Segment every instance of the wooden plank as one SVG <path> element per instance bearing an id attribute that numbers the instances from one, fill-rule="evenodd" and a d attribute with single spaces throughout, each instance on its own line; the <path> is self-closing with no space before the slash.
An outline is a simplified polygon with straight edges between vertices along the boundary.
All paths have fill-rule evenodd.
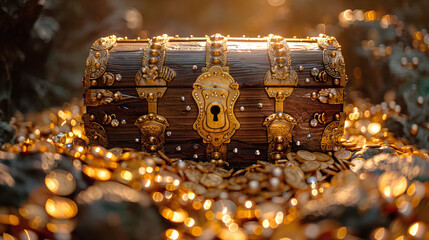
<path id="1" fill-rule="evenodd" d="M 230 69 L 230 73 L 242 88 L 251 87 L 263 87 L 264 76 L 270 68 L 267 51 L 267 42 L 230 42 L 228 44 L 228 60 L 227 64 Z M 164 66 L 171 68 L 176 72 L 176 76 L 172 81 L 168 83 L 168 87 L 190 87 L 201 73 L 201 69 L 205 66 L 205 42 L 169 42 L 167 46 L 165 61 Z M 147 43 L 136 43 L 120 42 L 109 51 L 109 59 L 106 71 L 115 74 L 121 74 L 122 80 L 113 84 L 111 88 L 120 87 L 134 87 L 136 73 L 140 70 L 142 63 L 143 50 L 147 47 Z M 298 74 L 298 87 L 324 87 L 333 86 L 333 79 L 329 76 L 327 82 L 316 82 L 310 74 L 311 68 L 318 68 L 320 71 L 324 69 L 322 62 L 322 50 L 318 47 L 317 43 L 311 42 L 290 42 L 289 45 L 291 51 L 292 67 Z M 311 80 L 307 83 L 304 81 L 307 77 Z M 197 65 L 197 70 L 193 70 L 193 65 Z M 300 66 L 304 67 L 302 71 L 298 70 Z"/>
<path id="2" fill-rule="evenodd" d="M 268 98 L 264 88 L 242 88 L 234 110 L 241 127 L 232 138 L 232 142 L 228 146 L 229 155 L 233 156 L 232 162 L 246 163 L 266 158 L 267 145 L 266 127 L 262 125 L 266 117 L 274 113 L 274 99 Z M 197 132 L 193 130 L 193 124 L 197 116 L 197 106 L 192 96 L 192 88 L 168 88 L 163 97 L 158 100 L 158 114 L 166 117 L 170 125 L 168 129 L 172 134 L 166 138 L 166 153 L 186 159 L 191 159 L 195 153 L 204 159 L 205 147 L 194 149 L 192 145 L 201 144 L 201 139 Z M 291 95 L 284 101 L 284 111 L 294 117 L 298 123 L 293 132 L 294 149 L 305 149 L 313 151 L 320 151 L 320 142 L 322 133 L 326 125 L 320 124 L 316 127 L 311 127 L 309 123 L 315 113 L 325 112 L 327 123 L 333 121 L 334 115 L 344 109 L 342 104 L 333 105 L 325 104 L 302 97 L 318 89 L 314 88 L 296 88 Z M 138 117 L 147 114 L 147 104 L 146 100 L 138 98 L 136 90 L 131 88 L 110 89 L 113 93 L 117 91 L 135 97 L 131 99 L 95 107 L 87 107 L 87 112 L 94 115 L 97 122 L 101 122 L 104 114 L 114 114 L 120 121 L 124 119 L 126 123 L 116 127 L 104 125 L 109 138 L 109 147 L 117 146 L 122 147 L 140 148 L 140 144 L 134 141 L 140 137 L 139 129 L 133 125 Z M 239 148 L 239 153 L 232 153 L 233 148 Z M 181 145 L 182 151 L 176 151 L 176 147 Z M 256 150 L 260 151 L 262 155 L 255 155 Z M 186 106 L 191 106 L 190 112 L 186 110 Z M 262 108 L 258 108 L 258 103 L 262 103 Z M 297 147 L 296 141 L 302 143 Z M 181 96 L 185 98 L 182 102 Z M 241 106 L 244 110 L 240 111 Z M 306 136 L 310 133 L 311 137 Z"/>

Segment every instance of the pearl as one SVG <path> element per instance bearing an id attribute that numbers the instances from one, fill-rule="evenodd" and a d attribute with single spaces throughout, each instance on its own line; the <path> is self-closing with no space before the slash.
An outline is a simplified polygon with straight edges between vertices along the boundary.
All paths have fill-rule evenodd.
<path id="1" fill-rule="evenodd" d="M 255 155 L 259 156 L 260 155 L 260 151 L 258 150 L 256 150 L 255 153 Z"/>
<path id="2" fill-rule="evenodd" d="M 122 119 L 121 122 L 122 125 L 125 125 L 126 124 L 126 120 L 124 119 Z"/>
<path id="3" fill-rule="evenodd" d="M 194 159 L 198 159 L 198 155 L 196 154 L 194 154 L 193 157 Z"/>
<path id="4" fill-rule="evenodd" d="M 305 83 L 309 83 L 310 81 L 309 77 L 308 79 L 307 77 L 305 80 Z"/>
<path id="5" fill-rule="evenodd" d="M 139 142 L 141 140 L 139 138 L 135 138 L 135 142 Z"/>
<path id="6" fill-rule="evenodd" d="M 277 187 L 280 185 L 280 180 L 276 177 L 274 177 L 269 180 L 270 185 L 276 188 Z"/>
<path id="7" fill-rule="evenodd" d="M 111 121 L 111 125 L 114 127 L 120 126 L 119 125 L 119 120 L 118 119 L 114 119 Z"/>
<path id="8" fill-rule="evenodd" d="M 282 169 L 280 167 L 276 167 L 272 170 L 272 174 L 276 177 L 280 177 L 283 173 Z"/>
<path id="9" fill-rule="evenodd" d="M 240 109 L 240 111 L 244 111 L 245 107 L 244 109 L 244 106 L 241 106 Z"/>
<path id="10" fill-rule="evenodd" d="M 310 121 L 310 125 L 313 127 L 315 127 L 319 124 L 318 123 L 317 119 L 313 119 Z"/>
<path id="11" fill-rule="evenodd" d="M 257 180 L 253 180 L 248 183 L 250 184 L 248 184 L 250 189 L 255 190 L 259 188 L 259 181 Z"/>
<path id="12" fill-rule="evenodd" d="M 180 100 L 183 102 L 187 99 L 183 96 L 181 96 Z"/>
<path id="13" fill-rule="evenodd" d="M 176 149 L 176 151 L 181 151 L 182 150 L 181 146 L 177 146 Z"/>
<path id="14" fill-rule="evenodd" d="M 263 106 L 263 104 L 262 103 L 258 103 L 257 106 L 260 110 Z"/>
<path id="15" fill-rule="evenodd" d="M 238 153 L 238 148 L 234 148 L 233 151 L 234 153 Z"/>
<path id="16" fill-rule="evenodd" d="M 296 145 L 299 146 L 301 145 L 301 142 L 300 141 L 296 141 Z"/>
<path id="17" fill-rule="evenodd" d="M 309 132 L 307 135 L 307 138 L 311 138 L 311 134 Z"/>
<path id="18" fill-rule="evenodd" d="M 167 136 L 171 136 L 172 134 L 172 132 L 171 131 L 167 131 L 166 134 Z"/>
<path id="19" fill-rule="evenodd" d="M 189 112 L 191 110 L 191 106 L 187 105 L 185 109 L 187 109 L 185 110 Z"/>
<path id="20" fill-rule="evenodd" d="M 317 183 L 317 179 L 313 176 L 312 176 L 308 178 L 307 181 L 308 184 Z"/>
<path id="21" fill-rule="evenodd" d="M 178 160 L 177 166 L 181 169 L 183 169 L 187 167 L 186 161 L 185 163 L 183 160 Z"/>

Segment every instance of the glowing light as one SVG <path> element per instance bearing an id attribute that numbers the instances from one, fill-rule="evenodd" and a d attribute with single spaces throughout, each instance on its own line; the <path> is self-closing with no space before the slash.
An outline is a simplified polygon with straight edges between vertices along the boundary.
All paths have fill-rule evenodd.
<path id="1" fill-rule="evenodd" d="M 151 167 L 147 167 L 146 170 L 147 173 L 152 173 L 153 172 L 153 168 Z"/>
<path id="2" fill-rule="evenodd" d="M 267 219 L 263 220 L 262 225 L 264 228 L 268 228 L 270 225 L 269 221 L 270 220 Z"/>
<path id="3" fill-rule="evenodd" d="M 373 10 L 365 12 L 365 20 L 368 21 L 374 21 L 376 17 L 376 12 Z"/>
<path id="4" fill-rule="evenodd" d="M 191 230 L 191 234 L 194 236 L 200 236 L 202 233 L 203 232 L 201 227 L 197 226 L 195 228 L 194 226 Z"/>
<path id="5" fill-rule="evenodd" d="M 229 229 L 231 232 L 235 232 L 238 231 L 239 228 L 238 225 L 239 224 L 233 223 L 229 225 Z"/>
<path id="6" fill-rule="evenodd" d="M 130 181 L 132 179 L 133 175 L 130 171 L 126 170 L 122 170 L 124 171 L 121 171 L 120 175 L 122 179 L 127 180 L 125 181 Z"/>
<path id="7" fill-rule="evenodd" d="M 282 223 L 284 216 L 283 212 L 279 212 L 276 214 L 275 221 L 278 225 L 279 224 Z"/>
<path id="8" fill-rule="evenodd" d="M 384 194 L 387 197 L 393 196 L 396 197 L 402 194 L 406 191 L 408 182 L 407 183 L 407 179 L 403 176 L 400 176 L 398 173 L 394 172 L 386 172 L 381 175 L 381 176 L 378 181 L 379 187 L 380 192 Z"/>
<path id="9" fill-rule="evenodd" d="M 212 205 L 212 201 L 210 200 L 205 200 L 203 206 L 204 209 L 206 210 L 210 209 Z"/>
<path id="10" fill-rule="evenodd" d="M 193 200 L 195 197 L 196 196 L 195 193 L 191 192 L 188 193 L 188 198 L 191 200 Z"/>
<path id="11" fill-rule="evenodd" d="M 285 2 L 285 0 L 268 0 L 268 4 L 274 7 L 278 7 L 283 5 Z"/>
<path id="12" fill-rule="evenodd" d="M 386 234 L 386 229 L 382 227 L 378 228 L 374 231 L 374 239 L 377 240 L 383 240 L 385 238 Z"/>
<path id="13" fill-rule="evenodd" d="M 188 227 L 193 227 L 195 224 L 195 220 L 192 218 L 187 218 L 186 220 L 185 218 L 184 224 Z"/>
<path id="14" fill-rule="evenodd" d="M 163 200 L 164 196 L 163 197 L 162 193 L 158 192 L 155 192 L 152 196 L 153 200 L 156 202 L 161 202 Z"/>
<path id="15" fill-rule="evenodd" d="M 410 226 L 408 230 L 408 233 L 414 237 L 418 238 L 418 239 L 422 238 L 426 231 L 426 228 L 424 223 L 422 222 L 416 222 Z"/>
<path id="16" fill-rule="evenodd" d="M 180 235 L 178 231 L 174 229 L 167 229 L 165 233 L 167 238 L 174 240 L 178 239 Z"/>
<path id="17" fill-rule="evenodd" d="M 338 229 L 337 232 L 337 238 L 339 239 L 343 239 L 345 238 L 347 234 L 347 230 L 346 227 L 342 227 Z"/>
<path id="18" fill-rule="evenodd" d="M 59 169 L 50 172 L 46 175 L 45 180 L 45 184 L 48 189 L 55 194 L 64 196 L 70 194 L 75 190 L 76 184 L 75 180 L 72 174 L 66 171 Z"/>
<path id="19" fill-rule="evenodd" d="M 346 21 L 352 21 L 353 19 L 353 14 L 351 10 L 349 9 L 348 9 L 343 12 L 343 16 Z"/>
<path id="20" fill-rule="evenodd" d="M 245 205 L 246 208 L 251 208 L 253 204 L 252 203 L 250 200 L 247 200 L 244 205 Z"/>
<path id="21" fill-rule="evenodd" d="M 77 206 L 75 202 L 67 198 L 59 197 L 54 197 L 47 200 L 45 205 L 45 209 L 48 214 L 53 217 L 59 219 L 67 219 L 72 218 L 77 215 L 78 210 Z"/>
<path id="22" fill-rule="evenodd" d="M 292 206 L 296 206 L 298 204 L 298 200 L 296 198 L 292 198 L 290 201 L 290 202 Z"/>
<path id="23" fill-rule="evenodd" d="M 381 128 L 381 125 L 378 123 L 370 123 L 368 126 L 368 132 L 373 135 L 374 135 L 380 132 Z"/>

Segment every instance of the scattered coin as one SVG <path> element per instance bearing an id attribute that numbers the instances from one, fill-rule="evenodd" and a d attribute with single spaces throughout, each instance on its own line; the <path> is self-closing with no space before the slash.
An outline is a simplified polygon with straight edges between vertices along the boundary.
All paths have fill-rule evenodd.
<path id="1" fill-rule="evenodd" d="M 190 181 L 198 183 L 200 178 L 201 178 L 201 174 L 202 175 L 200 171 L 196 169 L 188 168 L 190 169 L 186 169 L 184 172 L 185 175 Z"/>
<path id="2" fill-rule="evenodd" d="M 301 169 L 305 172 L 311 172 L 315 171 L 319 169 L 321 165 L 319 162 L 315 161 L 310 161 L 312 162 L 307 162 L 302 164 L 301 167 Z"/>
<path id="3" fill-rule="evenodd" d="M 220 185 L 223 181 L 223 178 L 220 176 L 216 174 L 212 173 L 205 173 L 201 176 L 200 181 L 200 183 L 205 186 L 208 187 L 216 187 Z"/>
<path id="4" fill-rule="evenodd" d="M 299 150 L 296 154 L 296 158 L 299 162 L 303 163 L 307 161 L 312 161 L 316 160 L 316 156 L 312 153 L 308 151 L 304 150 Z"/>

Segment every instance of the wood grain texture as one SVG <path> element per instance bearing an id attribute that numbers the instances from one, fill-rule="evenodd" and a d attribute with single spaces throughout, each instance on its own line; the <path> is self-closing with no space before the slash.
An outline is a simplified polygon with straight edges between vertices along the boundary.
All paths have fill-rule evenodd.
<path id="1" fill-rule="evenodd" d="M 227 65 L 230 69 L 230 73 L 242 88 L 249 87 L 263 87 L 264 76 L 270 68 L 267 51 L 267 42 L 236 42 L 228 41 L 228 50 Z M 205 42 L 168 42 L 164 66 L 173 69 L 176 73 L 176 77 L 167 85 L 170 87 L 190 87 L 201 73 L 201 69 L 205 66 Z M 121 74 L 122 80 L 113 84 L 112 87 L 135 87 L 135 74 L 140 70 L 142 63 L 143 51 L 146 47 L 148 43 L 126 43 L 120 42 L 109 51 L 110 55 L 106 71 L 115 74 Z M 320 71 L 324 69 L 322 62 L 322 51 L 315 42 L 289 42 L 289 46 L 291 53 L 292 63 L 292 67 L 298 74 L 298 87 L 324 87 L 333 86 L 333 79 L 329 76 L 327 82 L 316 82 L 310 73 L 312 68 L 318 68 Z M 197 65 L 197 70 L 193 70 L 193 65 Z M 310 79 L 309 83 L 304 82 L 306 78 Z M 300 65 L 305 69 L 298 71 Z M 102 81 L 99 78 L 99 85 Z"/>
<path id="2" fill-rule="evenodd" d="M 262 125 L 266 117 L 274 113 L 274 99 L 268 98 L 264 88 L 241 88 L 240 95 L 236 103 L 234 111 L 241 126 L 232 138 L 232 142 L 228 146 L 228 155 L 233 158 L 228 161 L 236 163 L 251 162 L 257 159 L 264 159 L 267 155 L 267 137 L 266 127 Z M 172 133 L 166 139 L 166 153 L 189 160 L 196 153 L 200 159 L 204 159 L 205 147 L 201 145 L 197 150 L 192 147 L 196 144 L 202 145 L 201 138 L 193 128 L 193 124 L 197 116 L 197 106 L 192 96 L 192 88 L 168 88 L 164 96 L 158 100 L 158 114 L 166 117 L 170 126 L 166 129 Z M 324 104 L 302 96 L 317 90 L 317 88 L 296 88 L 291 95 L 284 101 L 284 111 L 294 117 L 298 123 L 293 132 L 294 149 L 305 149 L 313 151 L 320 151 L 320 142 L 322 133 L 326 124 L 320 124 L 316 127 L 311 127 L 309 123 L 315 113 L 325 112 L 327 123 L 333 121 L 335 114 L 341 112 L 343 108 L 342 104 L 334 105 Z M 140 149 L 140 143 L 136 143 L 135 139 L 140 137 L 139 129 L 133 125 L 139 116 L 147 114 L 147 104 L 146 100 L 138 98 L 136 89 L 128 88 L 109 89 L 114 92 L 118 91 L 136 98 L 94 107 L 87 107 L 87 113 L 95 115 L 95 120 L 101 124 L 104 114 L 114 114 L 120 121 L 124 119 L 126 123 L 114 128 L 110 125 L 103 125 L 109 137 L 109 147 L 119 146 Z M 176 147 L 181 145 L 182 151 L 176 151 Z M 238 148 L 238 153 L 231 152 L 233 148 Z M 186 111 L 186 106 L 191 106 L 191 111 Z M 257 149 L 260 153 L 259 157 L 254 153 Z M 181 96 L 185 96 L 185 101 L 181 102 Z M 258 103 L 262 103 L 262 108 L 258 108 Z M 301 145 L 297 146 L 296 141 L 300 141 Z M 244 111 L 240 111 L 240 107 L 244 107 Z M 310 132 L 311 138 L 306 137 Z"/>

